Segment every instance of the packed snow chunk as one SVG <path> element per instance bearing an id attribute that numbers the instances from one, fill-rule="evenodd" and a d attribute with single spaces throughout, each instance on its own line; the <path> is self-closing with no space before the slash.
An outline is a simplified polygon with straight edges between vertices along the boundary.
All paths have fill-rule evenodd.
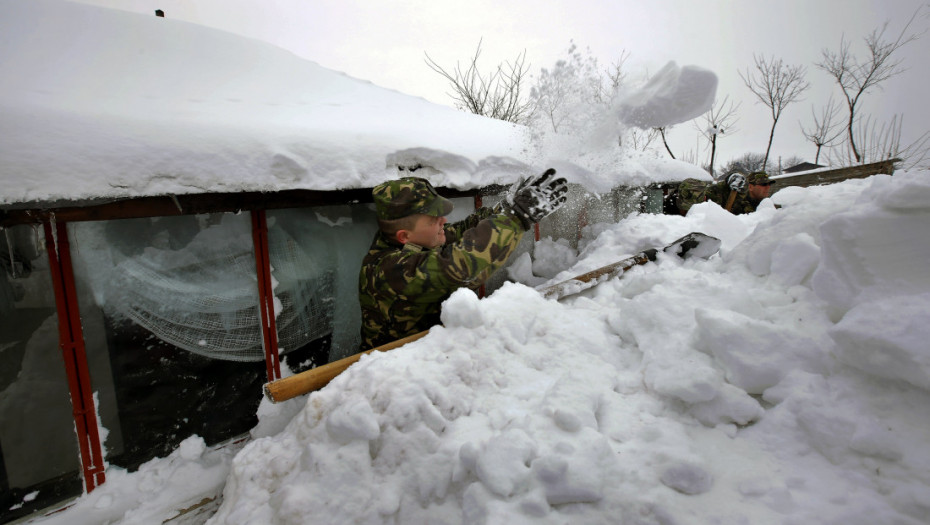
<path id="1" fill-rule="evenodd" d="M 829 339 L 818 332 L 808 335 L 796 326 L 780 325 L 754 319 L 731 310 L 696 309 L 695 316 L 697 323 L 695 348 L 712 355 L 724 370 L 727 381 L 751 394 L 762 394 L 765 390 L 778 384 L 787 373 L 793 370 L 802 370 L 817 373 L 825 373 L 829 368 L 830 356 L 827 349 L 831 348 Z"/>
<path id="2" fill-rule="evenodd" d="M 617 459 L 605 437 L 592 430 L 587 430 L 578 447 L 565 442 L 557 443 L 551 453 L 542 455 L 533 461 L 531 466 L 536 478 L 543 484 L 546 500 L 551 506 L 571 503 L 591 503 L 599 501 L 604 497 L 603 493 L 605 485 L 608 481 L 613 485 L 619 484 L 619 480 L 608 478 L 615 470 Z"/>
<path id="3" fill-rule="evenodd" d="M 567 432 L 578 432 L 582 427 L 597 428 L 598 424 L 596 414 L 599 404 L 599 393 L 591 390 L 586 381 L 594 377 L 568 373 L 561 376 L 545 393 L 542 399 L 542 412 L 551 416 L 556 425 Z"/>
<path id="4" fill-rule="evenodd" d="M 202 456 L 206 449 L 206 444 L 202 437 L 194 435 L 184 440 L 180 445 L 177 452 L 180 457 L 188 461 L 193 461 L 198 459 Z"/>
<path id="5" fill-rule="evenodd" d="M 683 494 L 692 495 L 702 494 L 710 490 L 713 486 L 714 481 L 712 475 L 702 466 L 693 463 L 683 462 L 675 462 L 664 469 L 660 478 L 663 484 Z"/>
<path id="6" fill-rule="evenodd" d="M 930 327 L 926 315 L 930 310 L 930 292 L 916 295 L 898 295 L 861 302 L 851 309 L 829 332 L 839 347 L 839 359 L 869 374 L 893 380 L 902 380 L 922 389 L 930 390 Z"/>
<path id="7" fill-rule="evenodd" d="M 577 262 L 578 256 L 576 250 L 572 248 L 569 241 L 565 239 L 552 240 L 549 236 L 536 242 L 534 246 L 534 256 L 532 267 L 533 273 L 538 276 L 551 279 L 563 270 L 572 266 Z"/>
<path id="8" fill-rule="evenodd" d="M 886 209 L 903 211 L 912 210 L 926 210 L 930 208 L 930 171 L 908 171 L 896 173 L 893 177 L 886 176 L 875 177 L 869 193 L 876 204 Z"/>
<path id="9" fill-rule="evenodd" d="M 326 428 L 330 436 L 338 442 L 348 442 L 354 440 L 374 440 L 380 435 L 380 427 L 376 416 L 367 400 L 360 396 L 347 396 L 350 398 L 334 409 L 326 419 Z"/>
<path id="10" fill-rule="evenodd" d="M 687 218 L 698 222 L 701 226 L 700 231 L 707 232 L 721 240 L 720 253 L 725 253 L 735 247 L 747 237 L 752 230 L 740 217 L 727 211 L 712 200 L 691 206 L 687 214 Z"/>
<path id="11" fill-rule="evenodd" d="M 527 488 L 531 471 L 530 464 L 537 454 L 537 444 L 523 429 L 512 429 L 491 438 L 481 448 L 477 456 L 475 467 L 476 474 L 486 488 L 495 494 L 504 497 L 508 497 Z"/>
<path id="12" fill-rule="evenodd" d="M 534 275 L 532 257 L 529 252 L 525 252 L 516 257 L 506 268 L 507 274 L 510 280 L 532 287 L 537 287 L 546 283 L 548 279 Z"/>
<path id="13" fill-rule="evenodd" d="M 820 247 L 809 233 L 800 233 L 787 239 L 776 245 L 771 255 L 769 272 L 773 279 L 786 287 L 803 284 L 815 270 L 820 260 Z"/>
<path id="14" fill-rule="evenodd" d="M 727 383 L 718 386 L 717 394 L 712 400 L 692 404 L 687 411 L 705 426 L 712 427 L 731 424 L 746 425 L 758 420 L 764 415 L 764 410 L 757 400 L 749 395 L 743 390 Z"/>
<path id="15" fill-rule="evenodd" d="M 708 70 L 695 66 L 687 66 L 679 67 L 674 61 L 670 61 L 643 86 L 633 93 L 624 97 L 617 105 L 615 110 L 621 122 L 644 129 L 669 126 L 693 119 L 707 112 L 712 106 L 715 97 L 718 80 L 716 74 Z"/>
<path id="16" fill-rule="evenodd" d="M 875 176 L 871 179 L 872 183 L 852 209 L 829 218 L 820 228 L 822 255 L 821 262 L 811 280 L 812 289 L 829 304 L 831 317 L 837 321 L 860 300 L 860 295 L 882 296 L 930 292 L 930 227 L 930 205 L 918 206 L 924 183 L 912 177 Z M 912 190 L 917 196 L 914 200 L 900 195 Z M 910 208 L 894 208 L 887 204 L 907 203 Z"/>
<path id="17" fill-rule="evenodd" d="M 442 324 L 447 328 L 463 327 L 464 328 L 477 328 L 483 325 L 485 321 L 483 316 L 479 298 L 473 291 L 464 287 L 455 291 L 443 304 L 440 316 Z"/>
<path id="18" fill-rule="evenodd" d="M 889 461 L 900 461 L 903 457 L 902 446 L 898 443 L 899 437 L 893 428 L 876 421 L 864 421 L 860 420 L 849 444 L 851 449 L 864 455 L 878 458 Z"/>

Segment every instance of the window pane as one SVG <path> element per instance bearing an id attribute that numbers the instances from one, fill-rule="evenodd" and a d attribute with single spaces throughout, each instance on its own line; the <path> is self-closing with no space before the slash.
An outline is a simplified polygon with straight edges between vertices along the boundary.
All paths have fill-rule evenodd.
<path id="1" fill-rule="evenodd" d="M 255 414 L 261 398 L 261 386 L 267 379 L 258 311 L 258 296 L 250 214 L 217 214 L 76 223 L 69 225 L 81 314 L 94 392 L 98 393 L 100 417 L 108 433 L 105 443 L 108 462 L 131 469 L 152 458 L 166 456 L 184 439 L 195 433 L 212 444 L 246 433 L 256 422 Z"/>
<path id="2" fill-rule="evenodd" d="M 0 231 L 0 522 L 5 522 L 30 513 L 82 492 L 81 468 L 67 378 L 59 342 L 59 336 L 54 294 L 42 228 L 17 226 Z"/>
<path id="3" fill-rule="evenodd" d="M 268 211 L 269 249 L 273 277 L 277 283 L 275 295 L 283 307 L 277 318 L 278 337 L 284 360 L 292 370 L 299 371 L 360 352 L 360 311 L 358 301 L 358 276 L 362 258 L 367 252 L 377 228 L 374 211 L 367 205 L 345 205 Z"/>

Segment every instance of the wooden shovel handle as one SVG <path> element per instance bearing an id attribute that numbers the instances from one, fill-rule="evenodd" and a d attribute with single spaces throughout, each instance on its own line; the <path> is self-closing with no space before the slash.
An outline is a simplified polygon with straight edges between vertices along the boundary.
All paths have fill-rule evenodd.
<path id="1" fill-rule="evenodd" d="M 628 270 L 634 266 L 645 264 L 656 259 L 657 250 L 650 249 L 623 260 L 585 273 L 543 289 L 539 292 L 546 298 L 559 298 L 577 293 L 586 288 L 585 284 L 591 283 L 595 284 L 598 279 L 602 277 L 612 278 Z"/>
<path id="2" fill-rule="evenodd" d="M 387 351 L 398 347 L 421 338 L 430 331 L 426 330 L 348 357 L 284 378 L 279 379 L 265 384 L 264 389 L 265 396 L 271 401 L 275 403 L 287 400 L 322 388 L 338 375 L 361 358 L 361 356 L 375 351 Z"/>
<path id="3" fill-rule="evenodd" d="M 726 203 L 725 208 L 727 211 L 731 211 L 737 195 L 737 191 L 735 190 L 731 190 Z"/>

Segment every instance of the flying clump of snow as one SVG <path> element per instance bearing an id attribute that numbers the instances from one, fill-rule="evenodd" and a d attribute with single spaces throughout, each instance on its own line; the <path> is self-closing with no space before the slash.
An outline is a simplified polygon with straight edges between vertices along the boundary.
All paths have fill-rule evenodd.
<path id="1" fill-rule="evenodd" d="M 755 213 L 734 217 L 712 202 L 695 206 L 687 217 L 635 215 L 613 225 L 601 225 L 573 260 L 559 243 L 539 244 L 534 262 L 522 271 L 544 285 L 641 250 L 644 236 L 661 245 L 694 230 L 725 238 L 720 254 L 705 260 L 665 256 L 568 299 L 547 300 L 528 285 L 510 283 L 483 300 L 464 289 L 443 304 L 442 322 L 424 338 L 394 351 L 367 356 L 320 391 L 308 395 L 305 406 L 281 433 L 250 442 L 234 459 L 221 507 L 209 524 L 302 523 L 309 516 L 322 523 L 856 523 L 926 523 L 930 516 L 930 365 L 925 318 L 930 290 L 929 268 L 930 172 L 915 172 L 850 181 L 827 187 L 785 189 Z M 546 268 L 546 258 L 572 266 L 549 279 L 531 273 Z M 726 235 L 736 221 L 744 238 Z"/>

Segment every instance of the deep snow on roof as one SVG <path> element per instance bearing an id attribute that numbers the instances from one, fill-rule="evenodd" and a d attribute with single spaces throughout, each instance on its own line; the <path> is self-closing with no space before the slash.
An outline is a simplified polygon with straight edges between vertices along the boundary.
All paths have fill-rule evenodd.
<path id="1" fill-rule="evenodd" d="M 599 191 L 624 181 L 632 184 L 702 175 L 700 168 L 669 160 L 628 158 L 618 161 L 616 150 L 606 157 L 546 146 L 525 128 L 444 107 L 335 72 L 269 44 L 184 22 L 55 0 L 0 0 L 3 14 L 0 23 L 0 163 L 0 204 L 175 194 L 303 189 L 328 190 L 371 187 L 398 174 L 397 166 L 422 164 L 435 184 L 462 189 L 513 181 L 546 165 L 556 165 L 570 179 Z"/>
<path id="2" fill-rule="evenodd" d="M 497 163 L 496 157 L 521 157 L 522 130 L 510 124 L 463 113 L 334 72 L 271 45 L 191 24 L 71 3 L 43 0 L 26 2 L 2 1 L 0 61 L 5 74 L 0 78 L 0 179 L 4 187 L 1 202 L 213 191 L 259 191 L 300 188 L 321 190 L 369 186 L 387 177 L 386 160 L 414 147 L 429 153 L 453 185 L 460 185 L 482 165 Z M 511 159 L 499 164 L 523 166 Z"/>

